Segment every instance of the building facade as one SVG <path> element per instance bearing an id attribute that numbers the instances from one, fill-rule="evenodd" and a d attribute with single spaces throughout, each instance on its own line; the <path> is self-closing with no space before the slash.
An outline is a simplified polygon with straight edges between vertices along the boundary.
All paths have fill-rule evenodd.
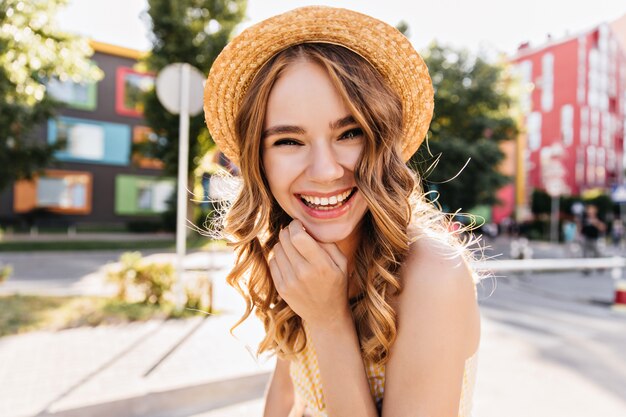
<path id="1" fill-rule="evenodd" d="M 523 176 L 523 180 L 517 182 L 518 193 L 516 199 L 526 203 L 531 189 L 542 189 L 553 195 L 582 195 L 591 190 L 607 192 L 615 185 L 623 183 L 624 173 L 624 139 L 626 127 L 626 50 L 619 35 L 606 23 L 586 32 L 559 40 L 550 40 L 543 46 L 532 48 L 523 44 L 511 60 L 522 83 L 522 109 L 523 115 L 520 153 L 516 157 L 517 175 Z M 505 206 L 498 209 L 498 217 L 512 216 L 515 204 L 511 190 L 502 190 L 502 195 L 509 196 Z"/>
<path id="2" fill-rule="evenodd" d="M 136 151 L 142 142 L 157 139 L 143 121 L 141 94 L 154 86 L 154 74 L 138 72 L 134 68 L 141 55 L 138 51 L 92 41 L 94 52 L 92 59 L 104 72 L 104 78 L 97 83 L 81 84 L 63 80 L 52 80 L 47 84 L 48 93 L 65 104 L 55 116 L 37 130 L 37 139 L 51 143 L 62 141 L 67 145 L 55 154 L 56 163 L 32 181 L 19 181 L 0 195 L 0 221 L 5 225 L 91 225 L 103 227 L 110 225 L 123 226 L 133 222 L 145 222 L 158 220 L 175 188 L 175 179 L 162 177 L 162 162 L 145 156 Z"/>

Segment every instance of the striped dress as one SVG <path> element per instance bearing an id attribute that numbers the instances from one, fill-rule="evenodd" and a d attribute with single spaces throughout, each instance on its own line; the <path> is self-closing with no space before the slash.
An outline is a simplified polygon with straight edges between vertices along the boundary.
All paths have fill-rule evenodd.
<path id="1" fill-rule="evenodd" d="M 306 405 L 306 417 L 327 417 L 326 408 L 323 396 L 319 369 L 315 351 L 311 343 L 307 343 L 305 349 L 290 362 L 290 374 L 294 387 L 295 393 L 301 403 Z M 478 352 L 466 359 L 465 364 L 458 417 L 471 417 L 473 393 L 476 379 Z M 380 410 L 384 394 L 385 376 L 385 366 L 371 363 L 366 363 L 366 371 L 371 393 Z M 305 325 L 303 329 L 307 330 Z"/>

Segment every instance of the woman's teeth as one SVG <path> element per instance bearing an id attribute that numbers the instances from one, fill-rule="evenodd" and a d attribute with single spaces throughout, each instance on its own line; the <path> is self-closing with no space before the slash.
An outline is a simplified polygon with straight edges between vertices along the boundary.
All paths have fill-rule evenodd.
<path id="1" fill-rule="evenodd" d="M 301 199 L 310 207 L 323 210 L 327 210 L 336 208 L 342 205 L 350 196 L 354 190 L 354 188 L 343 193 L 339 194 L 329 197 L 318 197 L 314 196 L 300 195 Z"/>

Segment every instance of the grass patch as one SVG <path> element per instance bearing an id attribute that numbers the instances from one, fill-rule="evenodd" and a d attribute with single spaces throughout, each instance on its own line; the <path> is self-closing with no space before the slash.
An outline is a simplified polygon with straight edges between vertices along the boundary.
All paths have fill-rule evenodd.
<path id="1" fill-rule="evenodd" d="M 28 332 L 36 330 L 56 330 L 84 326 L 96 326 L 104 324 L 116 324 L 153 319 L 180 318 L 189 317 L 203 313 L 190 310 L 179 312 L 175 311 L 174 306 L 169 304 L 163 305 L 153 305 L 138 303 L 131 303 L 108 298 L 79 296 L 65 297 L 22 295 L 0 296 L 0 337 Z"/>

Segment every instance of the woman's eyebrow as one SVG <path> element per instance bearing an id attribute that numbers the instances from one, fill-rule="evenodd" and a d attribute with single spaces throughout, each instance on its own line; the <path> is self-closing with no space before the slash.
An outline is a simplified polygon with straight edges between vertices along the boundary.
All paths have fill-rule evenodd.
<path id="1" fill-rule="evenodd" d="M 353 116 L 352 115 L 348 115 L 348 116 L 342 118 L 336 121 L 329 124 L 329 126 L 331 130 L 335 130 L 340 129 L 347 126 L 357 124 L 357 123 Z"/>
<path id="2" fill-rule="evenodd" d="M 263 131 L 262 138 L 265 138 L 272 135 L 281 134 L 305 134 L 306 132 L 303 128 L 293 125 L 279 125 L 270 127 Z M 331 130 L 336 130 L 350 125 L 357 124 L 354 118 L 351 114 L 336 121 L 330 123 L 329 126 Z"/>
<path id="3" fill-rule="evenodd" d="M 262 132 L 262 139 L 272 135 L 289 133 L 290 134 L 305 134 L 305 130 L 299 126 L 287 125 L 280 125 L 276 126 L 272 126 Z"/>

